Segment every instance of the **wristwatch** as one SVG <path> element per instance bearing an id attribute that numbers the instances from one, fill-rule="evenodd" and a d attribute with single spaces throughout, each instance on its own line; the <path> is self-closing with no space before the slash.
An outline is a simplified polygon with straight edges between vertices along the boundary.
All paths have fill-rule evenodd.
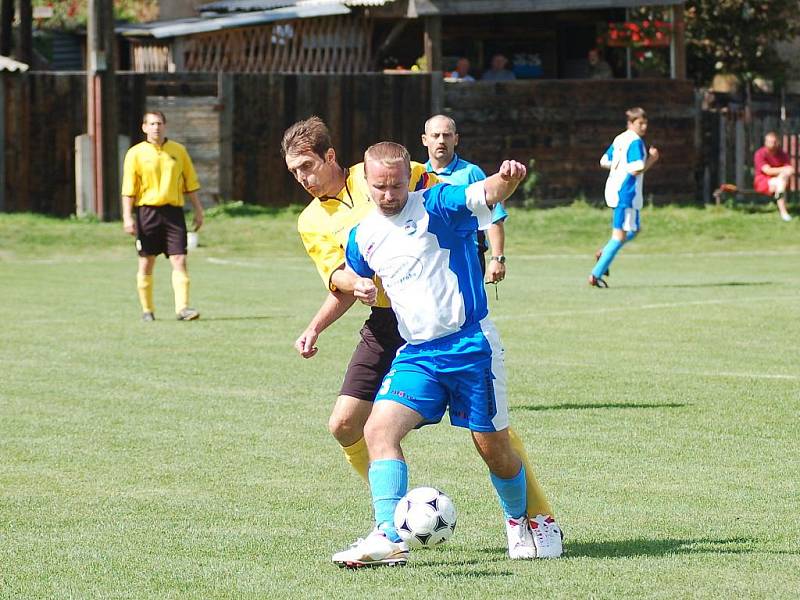
<path id="1" fill-rule="evenodd" d="M 498 262 L 503 265 L 506 261 L 506 256 L 501 254 L 502 255 L 495 256 L 491 256 L 490 260 L 493 260 Z"/>

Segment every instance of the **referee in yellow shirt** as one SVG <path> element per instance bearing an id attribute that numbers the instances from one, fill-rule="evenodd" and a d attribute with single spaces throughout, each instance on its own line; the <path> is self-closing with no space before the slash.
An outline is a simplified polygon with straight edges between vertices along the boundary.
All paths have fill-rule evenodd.
<path id="1" fill-rule="evenodd" d="M 177 320 L 188 321 L 199 318 L 199 311 L 189 307 L 189 279 L 186 262 L 187 246 L 187 230 L 183 211 L 184 195 L 188 195 L 194 210 L 194 231 L 199 230 L 203 222 L 203 210 L 196 193 L 200 187 L 191 159 L 184 146 L 166 138 L 166 118 L 161 111 L 148 111 L 143 117 L 142 128 L 147 140 L 130 148 L 125 156 L 122 190 L 123 225 L 125 232 L 136 237 L 136 247 L 139 255 L 137 285 L 143 321 L 154 321 L 153 286 L 153 270 L 156 257 L 160 254 L 167 256 L 172 266 L 172 282 Z"/>

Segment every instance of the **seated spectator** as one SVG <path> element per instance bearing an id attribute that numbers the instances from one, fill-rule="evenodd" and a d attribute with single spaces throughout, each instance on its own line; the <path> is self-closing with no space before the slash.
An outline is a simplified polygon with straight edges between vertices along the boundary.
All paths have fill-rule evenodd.
<path id="1" fill-rule="evenodd" d="M 497 53 L 491 58 L 491 67 L 482 75 L 482 80 L 487 81 L 504 81 L 515 80 L 516 76 L 512 71 L 508 69 L 508 59 L 502 54 Z"/>
<path id="2" fill-rule="evenodd" d="M 613 72 L 608 62 L 603 59 L 599 49 L 593 48 L 589 50 L 587 57 L 588 69 L 588 78 L 593 79 L 608 79 L 614 77 Z"/>
<path id="3" fill-rule="evenodd" d="M 449 79 L 465 82 L 473 82 L 476 80 L 469 74 L 470 68 L 470 61 L 465 57 L 460 57 L 457 62 L 455 70 L 449 75 Z"/>
<path id="4" fill-rule="evenodd" d="M 761 194 L 774 196 L 782 219 L 787 222 L 792 219 L 787 210 L 785 196 L 790 177 L 794 175 L 795 171 L 791 164 L 790 158 L 780 147 L 777 133 L 771 131 L 766 134 L 764 140 L 764 146 L 756 151 L 754 157 L 754 190 Z"/>

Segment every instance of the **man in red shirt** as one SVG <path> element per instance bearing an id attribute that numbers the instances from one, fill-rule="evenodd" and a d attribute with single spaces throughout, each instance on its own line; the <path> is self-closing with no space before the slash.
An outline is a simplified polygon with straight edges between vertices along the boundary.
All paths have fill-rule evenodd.
<path id="1" fill-rule="evenodd" d="M 774 196 L 782 219 L 787 222 L 791 220 L 786 205 L 785 193 L 789 182 L 789 178 L 794 175 L 795 169 L 791 166 L 789 157 L 780 147 L 777 133 L 771 131 L 766 134 L 764 140 L 764 146 L 757 150 L 754 156 L 754 189 L 761 194 Z"/>

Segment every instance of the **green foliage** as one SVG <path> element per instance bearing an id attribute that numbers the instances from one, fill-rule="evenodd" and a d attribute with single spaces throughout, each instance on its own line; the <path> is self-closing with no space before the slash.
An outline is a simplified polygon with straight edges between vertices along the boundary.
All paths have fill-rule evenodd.
<path id="1" fill-rule="evenodd" d="M 539 196 L 537 188 L 541 178 L 541 173 L 537 171 L 535 167 L 536 161 L 532 157 L 527 166 L 527 176 L 520 186 L 518 194 L 522 197 L 521 205 L 525 208 L 537 208 L 541 202 L 540 194 Z"/>
<path id="2" fill-rule="evenodd" d="M 769 2 L 753 0 L 687 0 L 685 8 L 688 69 L 700 84 L 708 84 L 716 74 L 733 74 L 747 84 L 757 77 L 779 80 L 783 75 L 786 66 L 776 52 L 775 43 L 792 38 L 800 33 L 800 22 L 798 18 L 798 4 L 796 0 L 773 0 Z"/>
<path id="3" fill-rule="evenodd" d="M 359 304 L 321 336 L 318 356 L 302 361 L 291 346 L 327 293 L 299 244 L 291 213 L 210 219 L 203 231 L 203 246 L 189 256 L 193 303 L 204 313 L 198 322 L 180 323 L 171 318 L 172 296 L 168 263 L 160 258 L 155 269 L 156 323 L 140 323 L 135 288 L 135 251 L 118 223 L 89 223 L 23 215 L 0 215 L 0 271 L 4 292 L 0 356 L 0 598 L 354 599 L 462 600 L 560 598 L 793 598 L 800 587 L 797 458 L 800 454 L 799 383 L 796 348 L 800 333 L 797 262 L 799 222 L 783 224 L 774 213 L 750 215 L 719 209 L 645 209 L 643 235 L 618 255 L 607 291 L 585 285 L 596 246 L 607 239 L 609 211 L 579 206 L 543 211 L 511 210 L 507 237 L 508 275 L 490 309 L 504 342 L 512 420 L 565 529 L 565 559 L 530 563 L 506 559 L 503 525 L 496 498 L 467 433 L 443 423 L 411 433 L 405 445 L 412 485 L 439 484 L 453 497 L 460 514 L 456 534 L 444 547 L 414 553 L 407 568 L 351 572 L 331 566 L 330 555 L 370 530 L 368 488 L 348 468 L 325 425 L 367 310 Z"/>
<path id="4" fill-rule="evenodd" d="M 48 7 L 52 9 L 54 15 L 46 19 L 42 19 L 37 22 L 38 27 L 70 30 L 82 27 L 86 25 L 88 4 L 87 0 L 33 0 L 33 7 Z M 142 22 L 155 20 L 158 16 L 159 0 L 114 0 L 114 10 L 115 18 L 123 21 Z"/>

